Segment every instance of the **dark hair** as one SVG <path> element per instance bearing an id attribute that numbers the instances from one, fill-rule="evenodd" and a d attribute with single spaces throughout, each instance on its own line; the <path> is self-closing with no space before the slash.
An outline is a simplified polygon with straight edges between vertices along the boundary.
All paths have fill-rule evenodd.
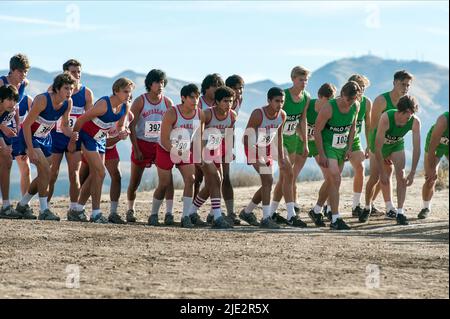
<path id="1" fill-rule="evenodd" d="M 408 110 L 409 110 L 413 113 L 416 113 L 418 110 L 419 106 L 416 98 L 410 95 L 406 95 L 402 97 L 401 97 L 398 102 L 397 105 L 397 110 L 400 112 L 404 112 Z"/>
<path id="2" fill-rule="evenodd" d="M 226 86 L 220 86 L 215 92 L 215 101 L 218 102 L 227 97 L 235 97 L 235 93 L 230 87 Z"/>
<path id="3" fill-rule="evenodd" d="M 77 67 L 81 67 L 82 66 L 80 62 L 78 60 L 74 59 L 70 59 L 64 63 L 63 66 L 63 71 L 69 71 L 69 67 L 73 66 Z"/>
<path id="4" fill-rule="evenodd" d="M 211 86 L 218 87 L 223 86 L 224 84 L 223 80 L 219 74 L 217 73 L 212 73 L 214 74 L 210 74 L 205 77 L 201 84 L 201 93 L 204 94 L 205 94 L 206 90 L 210 88 Z"/>
<path id="5" fill-rule="evenodd" d="M 352 98 L 362 93 L 362 89 L 360 87 L 357 82 L 353 81 L 349 81 L 342 87 L 340 95 Z"/>
<path id="6" fill-rule="evenodd" d="M 19 95 L 18 91 L 15 86 L 10 85 L 6 85 L 1 87 L 0 88 L 0 102 L 2 102 L 7 99 L 10 99 L 16 102 L 20 101 L 19 100 Z"/>
<path id="7" fill-rule="evenodd" d="M 396 80 L 402 81 L 406 79 L 411 80 L 414 78 L 413 75 L 405 70 L 399 70 L 401 71 L 397 71 L 394 75 L 394 81 L 398 81 Z"/>
<path id="8" fill-rule="evenodd" d="M 145 85 L 147 92 L 149 92 L 153 83 L 156 82 L 164 81 L 164 87 L 166 87 L 168 82 L 165 72 L 161 71 L 163 70 L 156 69 L 152 69 L 147 75 L 145 79 Z"/>
<path id="9" fill-rule="evenodd" d="M 273 87 L 268 91 L 267 96 L 267 97 L 270 101 L 271 100 L 275 97 L 280 96 L 285 96 L 285 93 L 283 89 L 277 87 Z"/>
<path id="10" fill-rule="evenodd" d="M 244 85 L 244 81 L 242 77 L 238 75 L 235 74 L 228 77 L 225 82 L 225 85 L 231 88 L 233 88 L 237 85 L 239 85 L 239 84 L 243 86 Z"/>
<path id="11" fill-rule="evenodd" d="M 325 83 L 319 88 L 318 92 L 318 96 L 321 97 L 330 98 L 335 94 L 337 90 L 335 86 L 333 84 L 329 83 Z"/>
<path id="12" fill-rule="evenodd" d="M 30 67 L 28 59 L 26 55 L 20 53 L 15 55 L 10 59 L 10 70 L 13 71 L 17 69 L 22 70 L 28 70 Z"/>
<path id="13" fill-rule="evenodd" d="M 184 86 L 183 86 L 180 93 L 181 97 L 185 97 L 189 96 L 193 93 L 200 95 L 200 92 L 198 87 L 197 86 L 197 85 L 190 83 L 192 84 L 188 84 Z"/>
<path id="14" fill-rule="evenodd" d="M 55 77 L 52 86 L 52 91 L 55 93 L 61 89 L 64 85 L 73 85 L 77 82 L 76 81 L 70 73 L 66 72 L 60 74 Z"/>

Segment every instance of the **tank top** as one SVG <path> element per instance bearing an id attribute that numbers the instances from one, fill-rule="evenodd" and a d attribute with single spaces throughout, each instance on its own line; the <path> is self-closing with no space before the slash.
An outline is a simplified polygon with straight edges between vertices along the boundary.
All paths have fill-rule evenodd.
<path id="1" fill-rule="evenodd" d="M 189 149 L 194 136 L 197 131 L 200 127 L 201 122 L 200 115 L 200 110 L 196 108 L 195 114 L 191 118 L 187 118 L 183 116 L 180 109 L 181 105 L 178 105 L 174 107 L 176 114 L 176 120 L 172 127 L 173 128 L 170 135 L 171 144 L 176 150 L 184 152 Z"/>
<path id="2" fill-rule="evenodd" d="M 205 135 L 204 137 L 207 141 L 206 148 L 211 150 L 216 149 L 221 146 L 224 140 L 226 128 L 230 128 L 234 127 L 235 120 L 234 114 L 230 111 L 227 115 L 223 120 L 218 120 L 216 113 L 216 108 L 210 108 L 211 114 L 211 120 L 207 123 L 205 123 Z"/>
<path id="3" fill-rule="evenodd" d="M 287 136 L 295 135 L 296 131 L 296 127 L 299 122 L 305 108 L 309 94 L 307 91 L 303 91 L 299 102 L 294 102 L 291 95 L 289 89 L 285 89 L 285 101 L 283 109 L 286 113 L 286 121 L 283 130 L 283 134 Z"/>
<path id="4" fill-rule="evenodd" d="M 109 96 L 104 96 L 99 99 L 96 103 L 101 100 L 105 100 L 107 104 L 107 109 L 106 113 L 91 120 L 85 123 L 82 128 L 86 133 L 97 141 L 101 141 L 106 139 L 108 131 L 115 126 L 118 121 L 123 117 L 126 111 L 126 105 L 124 102 L 121 106 L 120 110 L 116 115 L 113 111 Z"/>
<path id="5" fill-rule="evenodd" d="M 46 107 L 39 115 L 35 122 L 31 126 L 31 132 L 34 137 L 43 138 L 47 137 L 48 135 L 67 109 L 68 107 L 68 100 L 65 100 L 61 108 L 55 110 L 52 103 L 50 93 L 46 92 L 42 94 L 46 97 L 47 102 Z"/>
<path id="6" fill-rule="evenodd" d="M 398 110 L 392 109 L 387 111 L 386 111 L 389 121 L 389 129 L 385 132 L 385 136 L 384 145 L 390 145 L 399 143 L 403 143 L 403 138 L 412 128 L 415 119 L 414 115 L 410 118 L 406 124 L 402 126 L 397 126 L 395 122 L 395 114 Z"/>
<path id="7" fill-rule="evenodd" d="M 256 145 L 263 147 L 268 147 L 272 142 L 277 132 L 279 127 L 283 124 L 283 116 L 280 110 L 273 119 L 269 118 L 265 112 L 264 108 L 259 108 L 262 115 L 262 122 L 258 127 L 256 133 Z"/>
<path id="8" fill-rule="evenodd" d="M 348 144 L 348 138 L 350 130 L 355 118 L 357 109 L 355 104 L 351 105 L 349 112 L 345 113 L 341 113 L 338 107 L 336 99 L 332 99 L 328 101 L 332 107 L 332 117 L 328 120 L 322 133 L 323 143 L 329 145 L 333 148 L 338 149 L 343 149 L 347 148 Z"/>
<path id="9" fill-rule="evenodd" d="M 204 98 L 203 94 L 201 97 L 200 95 L 199 101 L 198 108 L 202 110 L 206 110 L 205 109 L 213 107 L 216 104 L 209 105 Z"/>
<path id="10" fill-rule="evenodd" d="M 75 124 L 77 119 L 82 115 L 84 114 L 85 110 L 86 100 L 85 96 L 86 88 L 85 86 L 82 86 L 78 92 L 76 94 L 72 95 L 73 104 L 71 112 L 69 116 L 69 128 L 73 128 Z M 57 121 L 56 130 L 59 133 L 63 133 L 61 129 L 61 120 Z"/>
<path id="11" fill-rule="evenodd" d="M 310 102 L 307 112 L 307 133 L 308 141 L 313 141 L 315 140 L 314 136 L 315 132 L 315 124 L 318 114 L 315 109 L 315 104 L 317 101 L 317 99 L 311 99 Z"/>
<path id="12" fill-rule="evenodd" d="M 151 103 L 148 99 L 146 94 L 141 95 L 144 104 L 141 112 L 137 120 L 136 127 L 136 137 L 141 140 L 154 143 L 158 142 L 160 136 L 160 132 L 162 120 L 163 116 L 169 107 L 171 100 L 164 96 L 161 97 L 160 101 L 156 104 Z"/>

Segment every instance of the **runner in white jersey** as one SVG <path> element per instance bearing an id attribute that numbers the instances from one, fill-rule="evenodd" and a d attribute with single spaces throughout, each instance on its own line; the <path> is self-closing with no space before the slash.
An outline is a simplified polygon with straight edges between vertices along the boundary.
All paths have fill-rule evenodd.
<path id="1" fill-rule="evenodd" d="M 198 105 L 198 109 L 205 110 L 214 106 L 215 102 L 215 92 L 217 88 L 224 85 L 224 82 L 220 75 L 216 73 L 214 73 L 206 76 L 203 80 L 201 84 L 201 96 Z M 203 173 L 199 165 L 195 165 L 195 172 L 194 195 L 194 199 L 199 191 L 200 186 L 203 180 Z"/>
<path id="2" fill-rule="evenodd" d="M 181 227 L 190 228 L 194 226 L 190 218 L 189 213 L 192 203 L 194 180 L 194 162 L 201 163 L 201 138 L 204 120 L 204 115 L 202 111 L 197 108 L 200 92 L 195 84 L 188 84 L 181 89 L 181 96 L 182 104 L 176 106 L 169 109 L 164 115 L 161 127 L 161 135 L 160 142 L 157 147 L 156 165 L 158 169 L 158 185 L 154 194 L 159 195 L 156 199 L 162 201 L 167 190 L 171 182 L 171 170 L 175 164 L 182 175 L 184 183 L 183 202 L 183 213 L 181 221 Z M 158 209 L 152 208 L 156 213 Z"/>
<path id="3" fill-rule="evenodd" d="M 163 95 L 163 91 L 167 84 L 167 78 L 165 73 L 161 70 L 153 69 L 147 75 L 145 81 L 145 85 L 147 93 L 143 94 L 136 99 L 131 107 L 131 111 L 134 115 L 136 119 L 130 126 L 131 132 L 130 138 L 132 143 L 131 166 L 131 176 L 127 192 L 128 204 L 128 210 L 126 216 L 128 222 L 135 222 L 137 217 L 134 217 L 136 192 L 145 169 L 150 167 L 156 160 L 157 147 L 160 136 L 161 125 L 163 116 L 167 110 L 173 106 L 172 100 Z M 174 196 L 172 177 L 171 182 L 166 192 L 162 196 L 166 198 L 166 213 L 164 221 L 166 225 L 173 225 L 173 194 Z M 153 197 L 152 210 L 147 224 L 155 226 L 159 225 L 158 218 L 158 214 L 161 203 L 157 198 L 161 197 L 160 193 Z"/>
<path id="4" fill-rule="evenodd" d="M 77 209 L 77 200 L 79 196 L 80 186 L 79 174 L 81 163 L 80 143 L 78 143 L 75 153 L 69 153 L 67 147 L 70 139 L 62 133 L 61 126 L 61 118 L 57 123 L 56 128 L 51 132 L 52 138 L 51 172 L 50 176 L 48 196 L 48 202 L 50 202 L 53 195 L 55 184 L 57 180 L 62 159 L 65 154 L 68 168 L 69 186 L 70 205 L 67 214 L 68 220 L 71 220 L 71 213 Z M 86 111 L 93 107 L 93 94 L 90 89 L 82 85 L 81 80 L 81 63 L 74 59 L 69 59 L 62 66 L 64 72 L 69 72 L 76 81 L 74 90 L 72 96 L 73 106 L 69 118 L 69 125 L 72 129 L 77 119 Z"/>
<path id="5" fill-rule="evenodd" d="M 204 145 L 203 152 L 203 159 L 201 167 L 206 179 L 205 185 L 195 198 L 190 212 L 191 220 L 196 221 L 199 219 L 197 211 L 210 195 L 211 197 L 211 210 L 206 221 L 215 228 L 220 228 L 224 229 L 233 227 L 234 220 L 230 218 L 226 219 L 221 210 L 221 195 L 222 167 L 223 163 L 228 162 L 232 159 L 232 152 L 234 132 L 234 126 L 236 119 L 236 112 L 231 109 L 233 104 L 234 91 L 228 87 L 224 86 L 218 88 L 215 93 L 215 106 L 204 111 L 205 119 L 205 130 L 203 136 Z"/>
<path id="6" fill-rule="evenodd" d="M 258 226 L 265 228 L 275 229 L 280 227 L 271 219 L 270 203 L 270 199 L 273 180 L 273 172 L 272 167 L 274 158 L 278 161 L 280 171 L 284 172 L 287 168 L 287 162 L 284 158 L 282 129 L 286 119 L 286 114 L 282 109 L 285 99 L 285 94 L 282 89 L 274 87 L 267 92 L 268 105 L 254 110 L 249 118 L 244 137 L 244 150 L 247 157 L 247 164 L 253 166 L 260 176 L 261 180 L 261 188 L 256 192 L 248 205 L 240 212 L 239 217 L 251 225 Z M 253 211 L 262 200 L 263 207 L 263 217 L 260 224 L 258 223 Z"/>

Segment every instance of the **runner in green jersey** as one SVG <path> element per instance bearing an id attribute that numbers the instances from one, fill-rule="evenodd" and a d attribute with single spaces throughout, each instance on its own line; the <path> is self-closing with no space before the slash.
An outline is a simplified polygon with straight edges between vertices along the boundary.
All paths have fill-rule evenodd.
<path id="1" fill-rule="evenodd" d="M 393 88 L 390 92 L 383 93 L 375 99 L 372 107 L 370 119 L 369 147 L 373 145 L 375 140 L 376 132 L 380 117 L 386 110 L 395 109 L 398 102 L 401 97 L 407 94 L 414 76 L 405 70 L 401 70 L 394 73 Z M 380 188 L 378 175 L 377 171 L 373 171 L 372 167 L 376 167 L 376 159 L 374 153 L 370 152 L 369 156 L 370 162 L 370 175 L 366 185 L 365 198 L 365 209 L 369 209 L 372 215 L 375 211 L 373 204 Z M 390 180 L 387 190 L 390 194 L 386 197 L 385 195 L 386 215 L 389 218 L 396 218 L 396 210 L 391 200 L 392 196 L 391 192 L 392 188 L 392 181 Z M 385 170 L 391 175 L 393 168 L 391 160 L 385 160 Z"/>
<path id="2" fill-rule="evenodd" d="M 364 183 L 365 159 L 369 158 L 369 143 L 368 138 L 370 126 L 370 114 L 372 102 L 369 98 L 363 95 L 360 102 L 360 107 L 357 118 L 356 131 L 353 143 L 351 158 L 349 160 L 352 166 L 354 172 L 353 183 L 353 193 L 352 216 L 357 218 L 362 211 L 361 202 L 361 197 Z M 363 94 L 366 88 L 370 85 L 370 81 L 364 76 L 359 74 L 355 74 L 350 77 L 348 81 L 353 81 L 357 82 L 361 89 Z M 362 130 L 363 122 L 364 122 L 366 142 L 366 148 L 364 152 L 362 149 L 360 139 L 360 135 Z"/>
<path id="3" fill-rule="evenodd" d="M 332 84 L 328 83 L 324 83 L 320 88 L 318 92 L 318 99 L 312 99 L 310 102 L 307 113 L 307 129 L 308 143 L 309 153 L 308 157 L 314 157 L 318 165 L 319 163 L 319 153 L 317 149 L 314 136 L 315 134 L 315 125 L 318 114 L 323 106 L 329 103 L 329 99 L 334 99 L 336 91 L 336 87 Z M 307 213 L 311 219 L 317 227 L 324 227 L 325 223 L 323 222 L 322 207 L 317 204 Z M 323 183 L 321 188 L 318 194 L 325 194 L 325 200 L 327 197 L 327 183 Z M 323 171 L 322 172 L 325 177 L 325 172 L 319 164 L 319 168 Z"/>
<path id="4" fill-rule="evenodd" d="M 445 155 L 448 161 L 449 157 L 449 113 L 448 111 L 439 116 L 435 124 L 430 129 L 427 135 L 425 147 L 424 167 L 425 171 L 425 182 L 422 189 L 422 194 L 423 202 L 422 209 L 417 217 L 420 219 L 424 219 L 431 213 L 431 200 L 434 193 L 434 189 L 437 178 L 437 174 L 441 157 Z"/>
<path id="5" fill-rule="evenodd" d="M 287 203 L 287 197 L 291 197 L 286 193 L 289 192 L 293 193 L 295 211 L 299 211 L 299 206 L 295 203 L 297 198 L 296 179 L 308 156 L 308 144 L 303 142 L 306 138 L 306 116 L 303 116 L 307 111 L 310 99 L 309 93 L 305 91 L 310 72 L 306 69 L 297 65 L 291 72 L 291 79 L 294 85 L 290 88 L 285 90 L 285 102 L 283 108 L 287 115 L 286 122 L 283 127 L 283 150 L 290 169 L 286 171 L 289 176 L 287 179 L 284 173 L 280 172 L 279 179 L 274 189 L 272 201 L 271 205 L 272 219 L 278 223 L 286 224 L 292 218 L 291 213 L 288 213 L 287 219 L 283 217 L 276 212 L 283 194 Z M 299 227 L 303 227 L 307 225 L 298 223 Z"/>
<path id="6" fill-rule="evenodd" d="M 325 176 L 326 190 L 327 196 L 319 193 L 319 198 L 322 202 L 317 201 L 319 206 L 323 206 L 326 197 L 328 197 L 330 203 L 332 215 L 332 220 L 330 227 L 337 230 L 346 230 L 350 228 L 343 220 L 339 214 L 339 191 L 341 180 L 341 174 L 345 159 L 351 156 L 352 146 L 356 128 L 356 120 L 360 103 L 356 100 L 360 99 L 361 89 L 356 82 L 350 81 L 345 84 L 341 90 L 340 98 L 330 100 L 329 103 L 322 107 L 317 117 L 315 127 L 315 138 L 316 144 L 319 154 L 319 164 L 323 169 Z"/>
<path id="7" fill-rule="evenodd" d="M 416 99 L 411 96 L 407 95 L 400 98 L 397 104 L 397 110 L 389 110 L 381 116 L 376 135 L 375 145 L 370 151 L 375 154 L 376 160 L 373 164 L 373 172 L 379 175 L 382 190 L 385 201 L 390 194 L 388 189 L 389 181 L 392 177 L 392 173 L 386 170 L 385 160 L 390 160 L 393 164 L 395 171 L 397 183 L 397 202 L 398 206 L 396 214 L 397 223 L 401 225 L 407 225 L 408 221 L 404 213 L 403 207 L 405 200 L 406 192 L 406 188 L 412 184 L 420 155 L 420 120 L 414 115 L 418 109 L 418 105 Z M 403 137 L 412 130 L 413 134 L 413 154 L 411 172 L 405 177 L 405 157 Z M 365 208 L 359 217 L 360 222 L 366 222 L 370 214 L 370 210 Z"/>

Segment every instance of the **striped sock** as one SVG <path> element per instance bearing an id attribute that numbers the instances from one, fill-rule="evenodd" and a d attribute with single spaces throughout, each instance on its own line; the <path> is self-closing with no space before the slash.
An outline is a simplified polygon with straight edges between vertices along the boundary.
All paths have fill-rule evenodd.
<path id="1" fill-rule="evenodd" d="M 221 217 L 221 199 L 220 197 L 218 198 L 211 198 L 211 204 L 214 215 L 214 220 L 216 220 Z"/>
<path id="2" fill-rule="evenodd" d="M 193 206 L 192 204 L 189 214 L 190 215 L 197 213 L 198 209 L 205 203 L 206 199 L 203 199 L 197 195 L 193 202 Z"/>

